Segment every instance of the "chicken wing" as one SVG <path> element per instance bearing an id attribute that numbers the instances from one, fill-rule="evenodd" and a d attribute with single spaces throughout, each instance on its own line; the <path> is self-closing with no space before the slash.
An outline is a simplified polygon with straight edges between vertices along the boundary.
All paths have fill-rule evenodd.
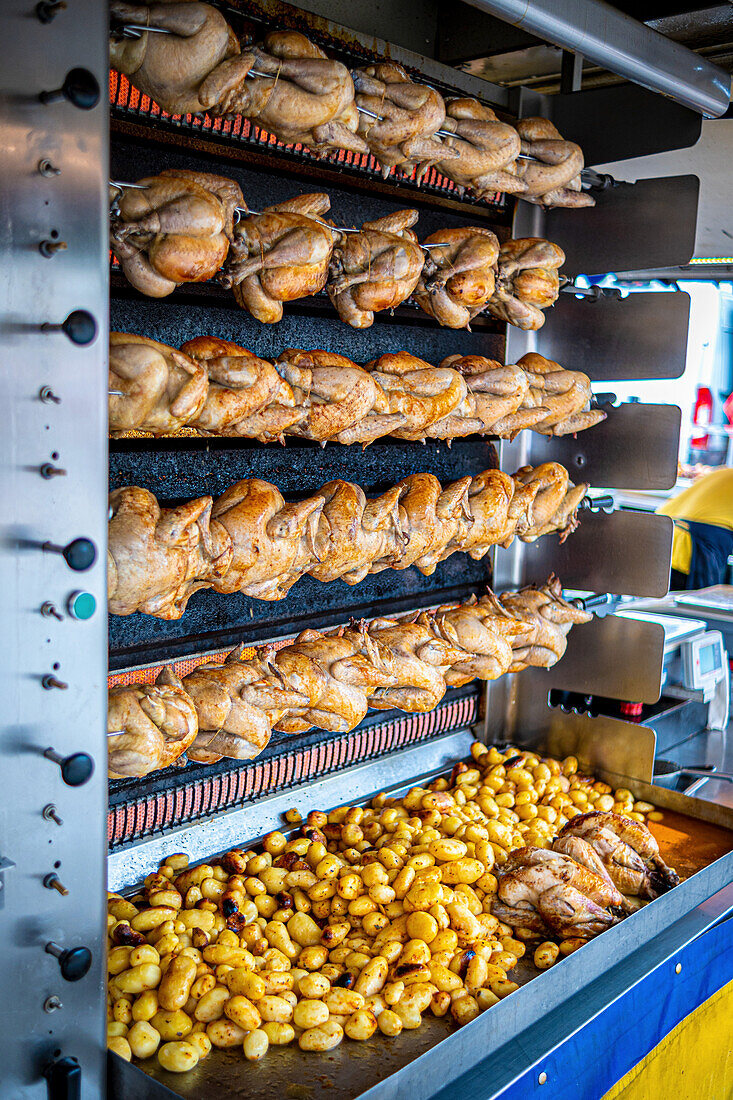
<path id="1" fill-rule="evenodd" d="M 533 159 L 522 159 L 518 162 L 517 171 L 526 188 L 522 195 L 525 200 L 548 208 L 557 207 L 587 207 L 596 205 L 593 197 L 582 189 L 580 174 L 584 166 L 584 159 L 581 147 L 571 141 L 566 141 L 549 120 L 538 117 L 519 119 L 517 126 L 522 152 Z"/>

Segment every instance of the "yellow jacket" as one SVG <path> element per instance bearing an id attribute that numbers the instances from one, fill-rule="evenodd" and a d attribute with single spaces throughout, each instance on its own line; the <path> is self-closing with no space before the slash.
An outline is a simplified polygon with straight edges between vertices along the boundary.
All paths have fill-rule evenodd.
<path id="1" fill-rule="evenodd" d="M 733 530 L 733 468 L 721 468 L 702 477 L 672 499 L 658 508 L 657 513 L 669 516 L 676 521 L 688 520 L 717 526 Z M 692 550 L 691 535 L 683 522 L 675 522 L 672 556 L 672 569 L 689 574 Z"/>

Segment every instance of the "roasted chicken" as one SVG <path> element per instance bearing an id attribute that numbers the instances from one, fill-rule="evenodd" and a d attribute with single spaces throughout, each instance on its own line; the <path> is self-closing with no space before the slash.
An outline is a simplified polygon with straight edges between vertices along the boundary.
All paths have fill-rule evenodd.
<path id="1" fill-rule="evenodd" d="M 529 383 L 529 392 L 523 402 L 525 406 L 547 409 L 546 416 L 531 425 L 533 430 L 548 436 L 562 436 L 582 431 L 599 423 L 606 419 L 606 414 L 599 409 L 591 409 L 592 390 L 589 377 L 582 372 L 566 370 L 559 364 L 535 352 L 529 352 L 521 357 L 517 364 L 526 373 Z"/>
<path id="2" fill-rule="evenodd" d="M 385 178 L 393 167 L 408 175 L 417 167 L 417 179 L 421 177 L 427 168 L 439 161 L 458 160 L 459 153 L 448 148 L 436 134 L 445 120 L 445 104 L 440 94 L 430 86 L 412 81 L 402 66 L 392 61 L 373 65 L 352 73 L 356 95 L 355 102 L 359 117 L 359 132 L 382 167 Z"/>
<path id="3" fill-rule="evenodd" d="M 611 880 L 622 893 L 654 898 L 667 891 L 679 883 L 679 875 L 661 859 L 657 842 L 647 827 L 643 824 L 617 813 L 594 811 L 573 817 L 563 828 L 553 846 L 579 859 L 576 841 L 580 840 L 586 843 L 601 862 Z"/>
<path id="4" fill-rule="evenodd" d="M 114 688 L 110 693 L 110 728 L 123 731 L 110 740 L 111 762 L 115 775 L 141 775 L 174 762 L 185 750 L 189 759 L 210 764 L 222 758 L 249 759 L 259 754 L 269 741 L 272 729 L 294 734 L 315 727 L 335 732 L 351 731 L 365 716 L 369 707 L 414 713 L 430 711 L 440 702 L 448 686 L 460 686 L 474 679 L 493 680 L 510 670 L 513 648 L 531 626 L 509 612 L 491 592 L 481 599 L 412 616 L 358 623 L 326 633 L 308 629 L 284 647 L 264 646 L 245 657 L 242 645 L 233 650 L 221 664 L 214 661 L 201 664 L 180 681 L 171 667 L 161 671 L 156 686 L 144 685 Z M 163 733 L 168 738 L 163 752 Z"/>
<path id="5" fill-rule="evenodd" d="M 557 245 L 543 239 L 525 238 L 506 241 L 501 248 L 498 260 L 498 272 L 495 291 L 487 305 L 489 312 L 496 317 L 524 330 L 538 330 L 545 322 L 543 310 L 554 304 L 559 294 L 559 281 L 558 270 L 565 261 L 565 255 Z"/>
<path id="6" fill-rule="evenodd" d="M 160 0 L 154 3 L 134 3 L 123 0 L 111 0 L 110 11 L 112 26 L 110 45 L 110 65 L 129 78 L 136 88 L 156 102 L 163 110 L 173 115 L 204 113 L 206 106 L 200 98 L 202 86 L 223 62 L 240 54 L 240 47 L 235 34 L 221 13 L 213 6 L 193 0 Z M 143 32 L 139 38 L 126 38 L 115 32 L 115 26 L 126 23 L 153 27 L 170 33 Z"/>
<path id="7" fill-rule="evenodd" d="M 109 690 L 108 707 L 108 747 L 109 769 L 111 778 L 140 777 L 178 762 L 191 747 L 197 735 L 198 725 L 197 711 L 192 697 L 178 685 L 172 686 L 163 672 L 154 685 L 140 683 L 114 686 Z"/>
<path id="8" fill-rule="evenodd" d="M 517 124 L 522 153 L 534 159 L 519 159 L 517 166 L 517 171 L 526 188 L 521 195 L 525 200 L 546 207 L 587 207 L 596 205 L 593 197 L 582 190 L 580 174 L 584 166 L 584 159 L 581 147 L 571 141 L 566 141 L 549 120 L 538 117 L 520 119 Z"/>
<path id="9" fill-rule="evenodd" d="M 142 428 L 155 435 L 175 431 L 191 423 L 199 417 L 206 401 L 209 388 L 206 370 L 184 353 L 146 337 L 130 334 L 112 332 L 110 336 L 109 375 L 109 425 L 112 436 Z"/>
<path id="10" fill-rule="evenodd" d="M 221 524 L 211 520 L 212 498 L 203 497 L 163 511 L 152 493 L 136 486 L 112 491 L 109 500 L 108 596 L 110 614 L 128 615 L 137 610 L 166 619 L 180 618 L 191 595 L 199 589 L 211 587 L 214 579 L 225 575 L 231 565 L 233 552 L 231 539 Z"/>
<path id="11" fill-rule="evenodd" d="M 184 343 L 179 351 L 142 336 L 114 332 L 110 338 L 110 391 L 109 416 L 112 435 L 130 432 L 173 433 L 183 428 L 206 435 L 238 436 L 271 443 L 290 435 L 317 441 L 367 444 L 388 434 L 410 440 L 459 438 L 477 433 L 512 438 L 525 427 L 556 436 L 580 431 L 606 418 L 604 412 L 589 409 L 590 382 L 584 373 L 567 370 L 537 354 L 528 352 L 517 365 L 504 365 L 480 356 L 448 356 L 437 368 L 405 351 L 387 353 L 362 367 L 343 356 L 331 352 L 288 349 L 272 364 L 230 341 L 204 335 Z"/>
<path id="12" fill-rule="evenodd" d="M 220 269 L 226 258 L 232 241 L 235 208 L 244 204 L 240 187 L 232 180 L 209 173 L 170 169 L 140 181 L 141 188 L 115 189 L 111 230 L 111 247 L 130 283 L 143 294 L 153 297 L 166 297 L 181 283 L 206 281 Z"/>
<path id="13" fill-rule="evenodd" d="M 436 163 L 437 168 L 456 183 L 461 191 L 470 190 L 480 199 L 495 192 L 523 195 L 528 186 L 519 175 L 516 163 L 521 144 L 517 131 L 510 125 L 500 122 L 492 110 L 471 97 L 446 101 L 446 117 L 441 129 L 454 135 L 443 139 L 444 147 L 459 155 Z"/>
<path id="14" fill-rule="evenodd" d="M 468 328 L 472 319 L 485 308 L 494 294 L 499 254 L 499 241 L 491 230 L 478 227 L 464 227 L 438 231 L 427 238 L 425 242 L 428 253 L 414 296 L 422 309 L 442 325 L 453 328 Z"/>
<path id="15" fill-rule="evenodd" d="M 551 668 L 564 655 L 567 643 L 567 635 L 573 625 L 590 622 L 592 614 L 563 599 L 561 581 L 552 574 L 545 584 L 538 587 L 528 586 L 516 593 L 502 593 L 501 600 L 505 611 L 525 627 L 523 636 L 516 642 L 510 671 L 517 672 L 529 667 Z"/>
<path id="16" fill-rule="evenodd" d="M 356 328 L 368 328 L 373 322 L 375 313 L 396 308 L 414 291 L 422 271 L 424 255 L 411 228 L 418 219 L 418 211 L 409 209 L 399 211 L 363 225 L 360 232 L 343 233 L 334 247 L 327 288 L 329 296 L 341 319 Z"/>
<path id="17" fill-rule="evenodd" d="M 338 61 L 330 60 L 320 48 L 299 32 L 290 30 L 268 32 L 262 46 L 251 46 L 213 71 L 201 88 L 201 100 L 208 113 L 217 116 L 242 115 L 286 144 L 305 144 L 318 151 L 345 149 L 359 153 L 368 153 L 368 146 L 357 133 L 359 118 L 354 102 L 354 84 L 347 68 Z"/>
<path id="18" fill-rule="evenodd" d="M 547 849 L 529 847 L 513 851 L 506 862 L 497 868 L 498 888 L 492 907 L 492 914 L 509 925 L 528 929 L 542 936 L 553 935 L 563 938 L 592 939 L 625 916 L 624 899 L 611 881 L 578 863 L 567 855 Z"/>
<path id="19" fill-rule="evenodd" d="M 325 286 L 335 239 L 333 231 L 321 219 L 331 207 L 327 194 L 302 194 L 266 208 L 262 213 L 242 218 L 235 228 L 230 257 L 221 278 L 222 285 L 233 288 L 237 303 L 261 322 L 271 324 L 282 320 L 283 303 L 316 294 Z"/>
<path id="20" fill-rule="evenodd" d="M 443 488 L 433 474 L 415 473 L 374 499 L 368 499 L 359 485 L 334 480 L 310 497 L 288 504 L 273 484 L 253 478 L 236 483 L 214 502 L 209 496 L 163 511 L 151 492 L 137 487 L 118 489 L 110 497 L 112 513 L 109 529 L 109 612 L 124 615 L 139 611 L 165 618 L 180 618 L 192 593 L 206 587 L 221 593 L 240 592 L 259 599 L 280 600 L 304 573 L 326 582 L 340 578 L 354 585 L 370 572 L 416 566 L 425 576 L 433 573 L 438 562 L 461 550 L 479 561 L 493 545 L 508 546 L 515 537 L 532 542 L 541 534 L 573 528 L 575 511 L 588 486 L 572 486 L 565 468 L 551 462 L 533 469 L 527 467 L 513 477 L 493 469 Z"/>

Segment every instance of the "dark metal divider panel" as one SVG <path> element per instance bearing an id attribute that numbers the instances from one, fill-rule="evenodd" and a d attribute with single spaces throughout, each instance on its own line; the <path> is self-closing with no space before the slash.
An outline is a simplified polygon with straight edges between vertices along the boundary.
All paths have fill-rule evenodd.
<path id="1" fill-rule="evenodd" d="M 105 1095 L 104 1000 L 106 745 L 106 440 L 108 109 L 103 89 L 107 78 L 107 4 L 81 0 L 54 8 L 52 22 L 43 24 L 30 0 L 6 0 L 0 7 L 2 90 L 0 96 L 0 254 L 3 270 L 0 393 L 6 417 L 0 448 L 0 498 L 3 502 L 0 547 L 3 729 L 0 733 L 0 902 L 2 997 L 0 1008 L 0 1095 L 13 1100 L 46 1100 L 45 1068 L 54 1063 L 54 1095 L 78 1095 L 64 1088 L 80 1075 L 82 1100 L 97 1100 Z M 67 559 L 41 545 L 67 546 Z"/>
<path id="2" fill-rule="evenodd" d="M 563 293 L 553 308 L 546 311 L 546 323 L 537 335 L 538 350 L 548 357 L 568 366 L 584 370 L 593 382 L 679 378 L 685 371 L 690 302 L 687 292 L 668 293 L 634 292 L 621 300 L 603 297 L 598 300 L 580 299 L 569 293 Z"/>

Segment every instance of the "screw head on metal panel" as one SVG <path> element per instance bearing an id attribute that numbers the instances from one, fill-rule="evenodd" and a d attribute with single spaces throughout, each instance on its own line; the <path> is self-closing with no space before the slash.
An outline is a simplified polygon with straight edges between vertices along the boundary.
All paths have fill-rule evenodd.
<path id="1" fill-rule="evenodd" d="M 100 88 L 96 77 L 86 69 L 78 67 L 68 72 L 61 87 L 50 91 L 44 91 L 39 94 L 39 100 L 46 105 L 58 102 L 64 99 L 76 107 L 83 110 L 90 110 L 96 106 L 100 98 Z"/>
<path id="2" fill-rule="evenodd" d="M 63 820 L 58 815 L 56 806 L 52 803 L 45 805 L 42 811 L 42 817 L 46 820 L 50 820 L 55 822 L 59 826 L 63 826 Z"/>
<path id="3" fill-rule="evenodd" d="M 92 314 L 84 310 L 75 310 L 70 313 L 62 323 L 44 323 L 39 327 L 43 333 L 62 332 L 75 344 L 79 346 L 86 346 L 93 342 L 97 334 L 97 323 Z"/>
<path id="4" fill-rule="evenodd" d="M 47 178 L 50 178 L 61 174 L 61 170 L 57 167 L 47 158 L 42 158 L 38 163 L 37 167 L 38 173 Z"/>
<path id="5" fill-rule="evenodd" d="M 544 1085 L 547 1081 L 547 1076 L 546 1072 L 542 1071 L 538 1077 L 538 1085 Z"/>
<path id="6" fill-rule="evenodd" d="M 66 606 L 70 617 L 76 620 L 83 621 L 90 619 L 94 614 L 96 610 L 96 598 L 90 593 L 80 590 L 72 592 L 68 598 Z"/>
<path id="7" fill-rule="evenodd" d="M 57 995 L 51 995 L 43 1002 L 43 1010 L 48 1013 L 51 1013 L 64 1007 L 60 999 Z"/>

